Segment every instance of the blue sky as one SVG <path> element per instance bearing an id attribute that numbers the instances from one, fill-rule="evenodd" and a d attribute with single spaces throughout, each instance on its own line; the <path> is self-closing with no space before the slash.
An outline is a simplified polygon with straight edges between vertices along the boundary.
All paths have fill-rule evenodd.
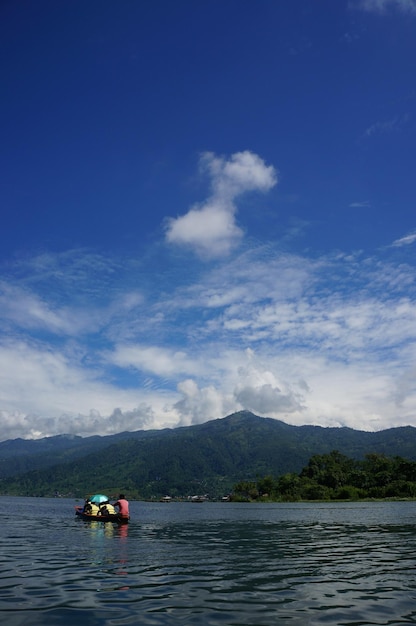
<path id="1" fill-rule="evenodd" d="M 415 280 L 416 0 L 257 0 L 97 1 L 8 1 L 0 6 L 1 97 L 0 364 L 0 439 L 41 437 L 62 433 L 85 435 L 196 424 L 244 409 L 291 423 L 378 430 L 416 422 L 416 287 Z"/>

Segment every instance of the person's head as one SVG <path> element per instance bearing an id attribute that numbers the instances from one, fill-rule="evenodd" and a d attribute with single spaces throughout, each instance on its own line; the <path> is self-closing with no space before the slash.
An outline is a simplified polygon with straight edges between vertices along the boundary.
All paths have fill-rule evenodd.
<path id="1" fill-rule="evenodd" d="M 125 499 L 125 495 L 123 494 L 119 494 L 119 499 Z"/>

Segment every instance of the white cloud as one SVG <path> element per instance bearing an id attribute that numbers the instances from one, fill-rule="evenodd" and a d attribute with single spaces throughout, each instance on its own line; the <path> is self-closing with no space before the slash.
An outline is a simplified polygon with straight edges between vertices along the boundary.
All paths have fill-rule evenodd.
<path id="1" fill-rule="evenodd" d="M 255 387 L 248 385 L 242 386 L 235 390 L 235 397 L 238 403 L 247 410 L 254 412 L 256 414 L 272 416 L 279 415 L 286 415 L 302 409 L 301 405 L 298 398 L 292 393 L 283 393 L 280 387 L 272 386 L 269 382 Z"/>
<path id="2" fill-rule="evenodd" d="M 177 394 L 156 393 L 143 390 L 138 396 L 137 389 L 122 389 L 94 378 L 89 370 L 68 360 L 60 354 L 50 354 L 22 345 L 11 345 L 9 349 L 0 348 L 0 379 L 2 391 L 0 415 L 0 440 L 18 438 L 36 438 L 64 433 L 84 436 L 113 434 L 121 431 L 176 426 L 178 419 L 176 412 L 171 408 L 177 399 Z"/>
<path id="3" fill-rule="evenodd" d="M 284 418 L 289 414 L 302 411 L 301 399 L 307 385 L 297 383 L 292 387 L 286 382 L 277 379 L 274 373 L 263 364 L 257 363 L 256 354 L 251 349 L 236 351 L 224 351 L 219 358 L 215 358 L 212 352 L 206 356 L 213 371 L 218 372 L 212 384 L 200 387 L 194 379 L 188 379 L 178 384 L 178 391 L 182 397 L 174 406 L 180 417 L 180 425 L 186 425 L 200 423 L 219 416 L 223 416 L 238 410 L 245 409 L 261 415 Z"/>
<path id="4" fill-rule="evenodd" d="M 3 336 L 0 340 L 0 438 L 46 436 L 65 432 L 84 435 L 199 423 L 243 409 L 296 424 L 344 425 L 368 430 L 416 422 L 416 388 L 414 381 L 416 354 L 416 281 L 413 267 L 397 260 L 391 249 L 416 242 L 413 231 L 383 250 L 384 258 L 340 253 L 314 258 L 281 252 L 279 243 L 268 242 L 210 265 L 177 263 L 173 271 L 153 248 L 143 259 L 110 259 L 84 251 L 70 251 L 63 255 L 44 255 L 8 266 L 1 277 L 0 308 Z M 206 153 L 200 165 L 210 176 L 211 194 L 207 201 L 171 223 L 170 234 L 188 236 L 187 243 L 201 254 L 220 256 L 242 236 L 235 221 L 235 201 L 241 193 L 252 190 L 267 191 L 276 183 L 276 173 L 257 156 L 249 152 L 236 154 L 227 160 Z M 364 200 L 350 206 L 368 206 Z"/>
<path id="5" fill-rule="evenodd" d="M 401 12 L 405 13 L 416 14 L 416 0 L 358 0 L 351 6 L 370 12 L 384 14 L 390 9 L 396 9 Z"/>
<path id="6" fill-rule="evenodd" d="M 364 138 L 370 138 L 377 135 L 383 135 L 387 134 L 400 132 L 405 125 L 409 122 L 410 117 L 406 114 L 402 115 L 398 115 L 393 118 L 388 120 L 380 121 L 376 122 L 368 127 L 364 132 Z"/>
<path id="7" fill-rule="evenodd" d="M 35 294 L 2 281 L 0 285 L 0 319 L 6 321 L 11 320 L 15 324 L 27 329 L 43 329 L 55 333 L 62 333 L 71 334 L 78 331 L 87 321 L 81 311 L 79 316 L 73 316 L 69 311 L 64 308 L 54 310 L 51 306 Z"/>
<path id="8" fill-rule="evenodd" d="M 259 156 L 248 151 L 234 153 L 228 161 L 211 153 L 204 153 L 201 158 L 201 170 L 210 176 L 212 194 L 204 203 L 193 206 L 186 214 L 175 219 L 171 218 L 167 221 L 166 234 L 166 239 L 169 243 L 187 246 L 202 258 L 215 258 L 227 255 L 243 236 L 243 230 L 236 224 L 235 217 L 237 210 L 235 200 L 242 194 L 249 191 L 256 191 L 267 192 L 277 183 L 277 174 L 274 166 L 267 166 Z"/>
<path id="9" fill-rule="evenodd" d="M 151 428 L 164 428 L 176 425 L 178 416 L 172 411 L 169 416 L 161 406 L 156 412 L 149 404 L 142 403 L 137 407 L 127 411 L 116 407 L 111 413 L 102 414 L 96 409 L 92 409 L 87 413 L 62 413 L 57 416 L 46 416 L 33 413 L 10 412 L 6 410 L 0 411 L 0 425 L 2 440 L 23 437 L 29 439 L 36 439 L 61 433 L 80 436 L 105 435 L 114 434 L 125 431 L 145 430 Z"/>
<path id="10" fill-rule="evenodd" d="M 182 217 L 170 221 L 167 234 L 167 240 L 171 243 L 190 246 L 202 258 L 211 258 L 227 255 L 243 235 L 243 231 L 236 225 L 233 211 L 223 205 L 214 202 L 205 205 L 200 208 L 194 208 Z"/>
<path id="11" fill-rule="evenodd" d="M 102 371 L 98 365 L 88 368 L 79 354 L 66 353 L 37 344 L 10 340 L 0 345 L 0 440 L 17 437 L 37 437 L 65 433 L 87 435 L 112 433 L 127 429 L 136 430 L 147 426 L 157 428 L 175 424 L 177 417 L 173 411 L 166 411 L 167 394 L 142 391 L 139 402 L 136 389 L 123 389 L 101 379 Z M 177 394 L 171 394 L 170 405 L 177 399 Z"/>
<path id="12" fill-rule="evenodd" d="M 228 161 L 209 152 L 203 154 L 201 160 L 201 167 L 203 171 L 207 171 L 211 177 L 213 193 L 214 197 L 231 202 L 238 196 L 245 192 L 256 190 L 266 192 L 272 188 L 277 182 L 277 175 L 274 167 L 265 165 L 264 160 L 257 155 L 249 151 L 234 153 Z"/>
<path id="13" fill-rule="evenodd" d="M 416 413 L 416 391 L 412 385 L 416 347 L 416 288 L 413 268 L 355 255 L 337 255 L 313 260 L 281 253 L 268 247 L 250 250 L 171 289 L 160 292 L 157 282 L 146 295 L 146 316 L 142 304 L 144 295 L 121 287 L 117 273 L 114 278 L 119 292 L 117 307 L 110 288 L 111 305 L 105 307 L 107 349 L 102 349 L 102 326 L 73 329 L 68 339 L 66 325 L 54 324 L 58 341 L 29 339 L 34 328 L 18 319 L 13 338 L 13 315 L 8 316 L 9 338 L 0 345 L 0 436 L 38 436 L 67 432 L 85 434 L 114 432 L 119 428 L 155 428 L 167 425 L 198 423 L 244 408 L 295 424 L 345 425 L 371 429 L 412 422 Z M 36 295 L 26 290 L 24 296 L 37 303 Z M 66 320 L 77 314 L 68 306 Z M 82 313 L 86 319 L 91 311 L 86 304 Z M 43 310 L 48 311 L 52 308 L 46 299 Z"/>
<path id="14" fill-rule="evenodd" d="M 144 304 L 143 294 L 136 289 L 124 288 L 120 294 L 115 277 L 119 278 L 130 270 L 131 261 L 122 263 L 80 250 L 64 252 L 60 255 L 44 254 L 30 259 L 26 258 L 10 264 L 11 270 L 8 276 L 0 280 L 0 320 L 3 325 L 3 331 L 10 327 L 22 331 L 45 332 L 61 336 L 77 336 L 97 331 L 106 327 L 109 321 L 124 315 Z"/>
<path id="15" fill-rule="evenodd" d="M 181 375 L 189 373 L 197 373 L 202 369 L 196 359 L 189 358 L 185 351 L 154 346 L 138 345 L 133 344 L 131 345 L 123 345 L 117 346 L 113 352 L 106 355 L 109 361 L 120 367 L 129 368 L 133 368 L 162 377 Z"/>
<path id="16" fill-rule="evenodd" d="M 178 384 L 178 392 L 182 396 L 180 400 L 175 403 L 174 408 L 177 412 L 179 425 L 184 426 L 194 424 L 203 423 L 211 419 L 226 415 L 236 410 L 236 404 L 232 397 L 222 389 L 211 385 L 200 388 L 194 380 L 187 379 Z"/>
<path id="17" fill-rule="evenodd" d="M 411 233 L 401 238 L 394 241 L 392 245 L 392 246 L 396 247 L 400 247 L 413 244 L 416 240 L 416 231 L 415 233 Z"/>
<path id="18" fill-rule="evenodd" d="M 352 208 L 367 208 L 371 206 L 371 203 L 368 201 L 357 201 L 349 204 L 349 207 Z"/>

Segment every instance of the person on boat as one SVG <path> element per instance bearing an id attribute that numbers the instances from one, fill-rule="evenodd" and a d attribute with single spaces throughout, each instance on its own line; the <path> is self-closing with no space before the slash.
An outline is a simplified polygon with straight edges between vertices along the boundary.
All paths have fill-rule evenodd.
<path id="1" fill-rule="evenodd" d="M 116 511 L 113 505 L 108 501 L 103 503 L 100 506 L 100 511 L 101 515 L 105 516 L 110 515 L 116 515 Z"/>
<path id="2" fill-rule="evenodd" d="M 120 494 L 117 502 L 114 503 L 114 507 L 118 507 L 118 512 L 120 517 L 124 518 L 129 519 L 129 504 L 124 494 Z"/>
<path id="3" fill-rule="evenodd" d="M 89 501 L 85 503 L 84 509 L 84 513 L 88 514 L 89 515 L 98 515 L 100 511 L 98 505 Z"/>

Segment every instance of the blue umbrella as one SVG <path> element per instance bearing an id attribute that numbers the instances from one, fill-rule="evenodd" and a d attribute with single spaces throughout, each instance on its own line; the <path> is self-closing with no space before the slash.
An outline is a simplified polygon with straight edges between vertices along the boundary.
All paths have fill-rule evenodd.
<path id="1" fill-rule="evenodd" d="M 90 502 L 97 504 L 104 503 L 102 502 L 106 502 L 109 500 L 107 496 L 102 494 L 95 494 L 90 498 Z"/>

